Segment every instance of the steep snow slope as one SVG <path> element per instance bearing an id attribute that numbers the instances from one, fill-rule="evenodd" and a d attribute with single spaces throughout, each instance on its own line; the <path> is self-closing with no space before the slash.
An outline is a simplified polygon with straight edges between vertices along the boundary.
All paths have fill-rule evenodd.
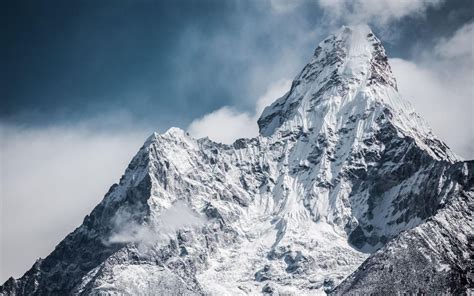
<path id="1" fill-rule="evenodd" d="M 329 291 L 350 274 L 373 252 L 403 231 L 411 229 L 433 216 L 444 204 L 460 194 L 467 185 L 469 172 L 449 150 L 446 145 L 435 138 L 428 127 L 399 95 L 383 47 L 367 26 L 342 28 L 319 45 L 311 61 L 295 79 L 289 92 L 266 109 L 259 120 L 260 136 L 253 139 L 239 139 L 232 145 L 224 145 L 205 139 L 193 139 L 180 129 L 173 128 L 161 135 L 153 134 L 133 159 L 119 183 L 112 186 L 104 199 L 74 232 L 67 236 L 46 259 L 40 260 L 19 280 L 9 279 L 0 290 L 5 295 L 84 294 L 122 293 L 127 294 L 228 294 L 283 293 L 314 294 Z"/>

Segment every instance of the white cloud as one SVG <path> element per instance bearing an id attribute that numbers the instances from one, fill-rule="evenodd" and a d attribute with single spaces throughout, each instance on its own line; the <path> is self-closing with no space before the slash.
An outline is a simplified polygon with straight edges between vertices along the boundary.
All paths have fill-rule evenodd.
<path id="1" fill-rule="evenodd" d="M 239 138 L 250 138 L 258 135 L 258 131 L 257 120 L 264 108 L 283 95 L 290 89 L 291 84 L 291 80 L 279 80 L 267 88 L 264 94 L 259 97 L 256 102 L 255 110 L 253 114 L 246 112 L 240 112 L 230 107 L 226 106 L 219 109 L 193 121 L 188 128 L 189 133 L 196 138 L 207 137 L 215 141 L 223 143 L 230 144 Z"/>
<path id="2" fill-rule="evenodd" d="M 472 41 L 473 43 L 473 22 L 459 29 L 451 38 L 441 39 L 435 47 L 435 51 L 425 51 L 420 53 L 420 57 L 416 62 L 393 58 L 390 62 L 398 83 L 400 92 L 410 101 L 425 120 L 432 126 L 434 133 L 447 143 L 454 151 L 463 157 L 469 159 L 474 158 L 474 123 L 472 117 L 474 110 L 473 102 L 474 94 L 474 67 Z"/>
<path id="3" fill-rule="evenodd" d="M 383 25 L 410 15 L 423 15 L 428 8 L 441 4 L 444 0 L 319 0 L 319 4 L 332 19 L 336 20 L 340 20 L 351 23 L 357 23 L 361 22 L 366 23 L 374 23 L 379 25 Z"/>
<path id="4" fill-rule="evenodd" d="M 241 113 L 229 107 L 223 107 L 198 119 L 194 120 L 190 125 L 188 129 L 189 133 L 197 138 L 206 137 L 206 136 L 215 141 L 229 144 L 238 138 L 246 138 L 255 136 L 258 130 L 256 123 L 253 119 L 253 117 L 247 113 Z"/>
<path id="5" fill-rule="evenodd" d="M 1 220 L 0 281 L 6 280 L 10 276 L 20 276 L 29 269 L 37 258 L 47 256 L 64 237 L 82 223 L 83 218 L 102 198 L 112 184 L 118 181 L 130 160 L 146 138 L 147 132 L 120 129 L 114 132 L 99 131 L 90 126 L 81 125 L 73 127 L 26 129 L 10 126 L 0 126 L 1 143 L 0 150 L 1 170 L 0 181 L 1 205 Z"/>

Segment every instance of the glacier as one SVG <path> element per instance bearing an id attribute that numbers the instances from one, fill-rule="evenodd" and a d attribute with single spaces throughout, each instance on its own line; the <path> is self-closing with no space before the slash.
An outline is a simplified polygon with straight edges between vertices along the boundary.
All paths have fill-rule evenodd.
<path id="1" fill-rule="evenodd" d="M 463 161 L 435 136 L 427 124 L 400 95 L 381 42 L 366 25 L 343 27 L 320 43 L 310 61 L 293 81 L 290 91 L 265 109 L 258 121 L 260 136 L 250 139 L 239 139 L 229 145 L 214 142 L 207 138 L 195 139 L 179 128 L 172 128 L 163 134 L 155 133 L 149 137 L 130 163 L 119 183 L 112 186 L 103 199 L 84 220 L 83 224 L 61 241 L 50 255 L 37 261 L 20 279 L 10 278 L 0 289 L 0 295 L 253 295 L 257 294 L 312 295 L 430 293 L 465 294 L 472 290 L 473 206 L 473 161 Z"/>

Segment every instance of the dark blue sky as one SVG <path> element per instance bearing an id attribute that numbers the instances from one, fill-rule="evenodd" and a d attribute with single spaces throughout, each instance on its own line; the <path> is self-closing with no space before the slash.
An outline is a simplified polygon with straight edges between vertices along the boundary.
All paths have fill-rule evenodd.
<path id="1" fill-rule="evenodd" d="M 170 1 L 95 1 L 21 1 L 2 1 L 1 18 L 2 48 L 0 56 L 2 68 L 0 122 L 17 125 L 38 126 L 73 123 L 86 119 L 126 114 L 133 122 L 163 130 L 172 125 L 184 127 L 193 119 L 225 105 L 231 105 L 242 110 L 252 110 L 255 100 L 273 80 L 293 77 L 309 59 L 318 42 L 341 22 L 331 22 L 315 1 L 309 1 L 288 13 L 276 13 L 271 10 L 270 1 L 194 1 L 190 0 Z M 462 25 L 473 18 L 472 1 L 450 0 L 441 6 L 429 9 L 425 18 L 405 17 L 391 26 L 372 27 L 384 41 L 390 56 L 411 59 L 417 49 L 431 47 L 437 39 L 451 34 Z"/>

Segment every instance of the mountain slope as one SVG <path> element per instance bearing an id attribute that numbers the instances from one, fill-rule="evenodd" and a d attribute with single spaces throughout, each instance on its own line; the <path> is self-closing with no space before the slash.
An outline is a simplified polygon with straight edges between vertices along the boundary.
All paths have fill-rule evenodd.
<path id="1" fill-rule="evenodd" d="M 341 283 L 331 294 L 337 295 L 359 295 L 380 294 L 389 295 L 398 293 L 435 295 L 436 294 L 469 295 L 474 292 L 474 231 L 473 213 L 474 209 L 474 180 L 471 172 L 468 181 L 471 185 L 458 195 L 454 197 L 434 216 L 430 218 L 424 223 L 402 234 L 372 255 L 350 276 Z M 472 170 L 474 163 L 465 163 L 465 168 Z"/>
<path id="2" fill-rule="evenodd" d="M 265 109 L 259 121 L 260 136 L 253 139 L 240 139 L 229 146 L 203 139 L 195 140 L 177 127 L 150 137 L 131 162 L 119 183 L 112 186 L 102 202 L 85 218 L 83 224 L 63 240 L 47 258 L 40 260 L 20 279 L 7 281 L 0 289 L 6 295 L 83 294 L 104 294 L 118 292 L 125 294 L 234 294 L 265 293 L 314 294 L 329 291 L 361 265 L 368 256 L 404 231 L 412 229 L 425 221 L 469 186 L 472 168 L 466 166 L 440 141 L 435 138 L 426 124 L 400 96 L 381 43 L 366 26 L 344 27 L 320 43 L 311 61 L 295 79 L 289 92 Z"/>

